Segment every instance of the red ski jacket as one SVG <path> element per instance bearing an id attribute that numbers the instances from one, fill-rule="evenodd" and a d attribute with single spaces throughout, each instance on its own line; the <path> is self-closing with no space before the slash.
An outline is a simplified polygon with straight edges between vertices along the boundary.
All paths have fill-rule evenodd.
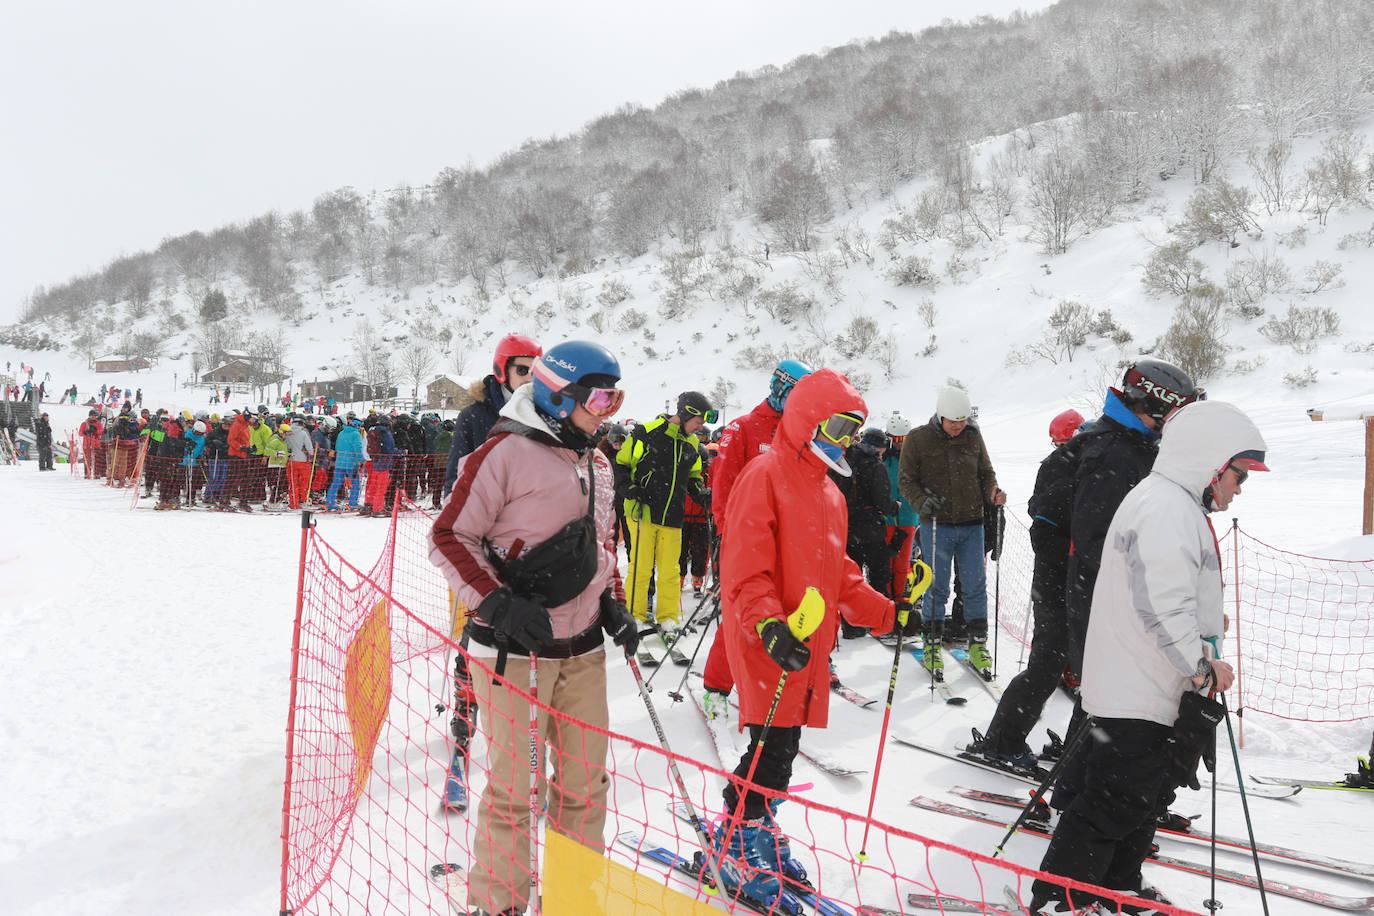
<path id="1" fill-rule="evenodd" d="M 809 446 L 818 423 L 838 411 L 868 412 L 864 401 L 843 375 L 832 369 L 823 369 L 799 379 L 789 397 L 772 448 L 743 468 L 726 512 L 728 532 L 721 545 L 722 628 L 730 667 L 740 694 L 740 724 L 763 724 L 783 670 L 766 654 L 755 626 L 768 617 L 783 619 L 798 607 L 808 586 L 816 586 L 825 602 L 825 617 L 807 643 L 812 655 L 808 667 L 790 674 L 773 720 L 774 725 L 824 727 L 828 719 L 829 678 L 828 662 L 839 628 L 839 613 L 855 625 L 872 627 L 878 635 L 891 630 L 896 615 L 893 602 L 867 585 L 861 571 L 846 552 L 848 514 L 844 498 L 827 475 L 827 465 Z"/>
<path id="2" fill-rule="evenodd" d="M 716 458 L 711 463 L 709 472 L 712 495 L 711 511 L 718 532 L 723 532 L 729 496 L 742 470 L 749 461 L 768 450 L 776 432 L 781 416 L 764 400 L 748 413 L 733 420 L 723 430 Z"/>

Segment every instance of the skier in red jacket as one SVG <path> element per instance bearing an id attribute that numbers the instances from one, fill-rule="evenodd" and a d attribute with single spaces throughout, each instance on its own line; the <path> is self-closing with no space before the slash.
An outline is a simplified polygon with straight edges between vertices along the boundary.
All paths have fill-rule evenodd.
<path id="1" fill-rule="evenodd" d="M 770 381 L 770 394 L 748 413 L 733 420 L 723 430 L 716 457 L 711 463 L 709 481 L 713 493 L 711 510 L 718 537 L 723 538 L 729 497 L 741 472 L 750 461 L 769 450 L 779 424 L 785 404 L 798 379 L 811 373 L 811 368 L 798 360 L 785 359 L 778 364 Z M 722 629 L 717 629 L 703 670 L 704 710 L 709 719 L 725 714 L 734 682 L 726 657 Z"/>
<path id="2" fill-rule="evenodd" d="M 860 569 L 846 553 L 848 515 L 844 498 L 826 472 L 849 473 L 843 452 L 862 427 L 867 413 L 865 402 L 842 374 L 825 368 L 798 380 L 788 399 L 772 447 L 747 465 L 738 478 L 728 507 L 721 555 L 722 627 L 730 669 L 739 688 L 741 730 L 748 726 L 749 744 L 734 773 L 765 789 L 786 793 L 803 724 L 817 729 L 827 724 L 829 693 L 828 659 L 839 631 L 839 616 L 880 634 L 890 631 L 898 618 L 895 602 L 868 586 Z M 797 884 L 805 880 L 805 870 L 790 857 L 790 847 L 774 820 L 780 797 L 746 789 L 742 804 L 734 781 L 722 793 L 731 816 L 716 830 L 716 848 L 724 856 L 723 879 L 733 872 L 741 881 L 735 890 L 762 904 L 791 910 L 778 876 Z M 795 635 L 788 621 L 810 588 L 823 600 L 823 616 L 805 641 Z"/>

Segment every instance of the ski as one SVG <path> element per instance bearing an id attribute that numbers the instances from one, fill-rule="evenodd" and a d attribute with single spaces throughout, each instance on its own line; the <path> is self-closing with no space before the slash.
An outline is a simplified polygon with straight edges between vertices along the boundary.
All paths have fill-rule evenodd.
<path id="1" fill-rule="evenodd" d="M 461 813 L 466 811 L 468 807 L 468 800 L 464 765 L 465 755 L 464 750 L 456 746 L 447 772 L 443 795 L 443 807 L 446 812 L 453 813 Z"/>
<path id="2" fill-rule="evenodd" d="M 722 716 L 712 719 L 707 716 L 703 702 L 696 692 L 689 687 L 685 687 L 700 715 L 711 740 L 722 769 L 732 769 L 742 754 L 742 749 L 737 746 L 729 733 L 732 728 L 726 717 Z"/>
<path id="3" fill-rule="evenodd" d="M 617 841 L 631 848 L 644 857 L 690 878 L 693 887 L 699 887 L 712 895 L 717 894 L 709 875 L 704 873 L 699 862 L 687 859 L 662 846 L 649 845 L 638 833 L 625 832 L 617 835 Z M 732 894 L 727 887 L 725 895 L 718 898 L 729 907 L 737 904 L 768 916 L 795 916 L 796 910 L 788 909 L 783 901 L 772 905 L 761 904 L 742 894 Z"/>
<path id="4" fill-rule="evenodd" d="M 947 681 L 945 682 L 942 671 L 934 681 L 935 692 L 949 705 L 963 705 L 967 702 L 966 698 L 957 696 L 953 692 Z M 924 667 L 924 647 L 909 647 L 908 650 L 928 679 L 930 674 Z"/>
<path id="5" fill-rule="evenodd" d="M 1264 886 L 1266 891 L 1321 906 L 1348 911 L 1361 911 L 1374 909 L 1374 897 L 1350 897 L 1325 893 L 1317 890 L 1266 879 Z M 909 801 L 915 807 L 1003 828 L 1008 828 L 1012 825 L 1006 820 L 975 810 L 918 796 Z M 1154 854 L 1145 861 L 1201 876 L 1211 876 L 1210 865 Z M 1218 868 L 1215 872 L 1217 879 L 1258 890 L 1258 885 L 1253 875 Z M 1026 834 L 1049 839 L 1052 833 L 1042 827 L 1023 823 L 1019 830 Z"/>
<path id="6" fill-rule="evenodd" d="M 662 642 L 668 658 L 676 665 L 685 667 L 691 663 L 689 657 L 678 648 L 678 643 L 682 640 L 680 631 L 671 638 L 659 631 L 659 637 Z"/>
<path id="7" fill-rule="evenodd" d="M 1327 870 L 1338 873 L 1374 877 L 1374 866 L 1296 850 L 1270 844 L 1256 844 L 1256 849 L 1261 855 L 1296 866 Z M 972 800 L 1019 809 L 1023 808 L 1028 800 L 1009 795 L 957 786 L 950 790 L 953 794 Z M 1171 829 L 1160 826 L 1156 830 L 1156 834 L 1203 845 L 1210 845 L 1211 836 L 1191 831 Z M 1249 855 L 1251 847 L 1247 839 L 1217 834 L 1216 841 L 1218 845 Z M 1033 813 L 1032 818 L 1039 823 L 1045 823 L 1044 819 Z"/>
<path id="8" fill-rule="evenodd" d="M 857 769 L 849 766 L 839 759 L 822 750 L 818 750 L 813 747 L 799 748 L 799 754 L 819 769 L 834 777 L 846 777 L 862 775 L 870 771 L 866 769 Z M 731 695 L 730 704 L 736 715 L 740 714 L 737 700 Z"/>
<path id="9" fill-rule="evenodd" d="M 644 648 L 640 648 L 637 653 L 637 658 L 638 662 L 641 667 L 658 667 L 660 663 L 659 659 L 651 652 Z"/>
<path id="10" fill-rule="evenodd" d="M 1035 771 L 1015 770 L 999 767 L 979 755 L 975 755 L 960 747 L 946 748 L 925 742 L 919 739 L 893 732 L 893 739 L 899 743 L 916 748 L 992 772 L 1025 782 L 1037 786 L 1048 776 L 1048 772 L 1038 767 Z"/>
<path id="11" fill-rule="evenodd" d="M 465 871 L 462 866 L 456 863 L 438 863 L 430 867 L 430 880 L 443 891 L 452 911 L 460 916 L 465 916 L 468 912 L 466 901 L 467 880 Z"/>
<path id="12" fill-rule="evenodd" d="M 855 916 L 854 910 L 816 893 L 815 889 L 809 885 L 801 886 L 779 875 L 785 891 L 803 903 L 809 905 L 821 916 Z M 669 809 L 677 818 L 691 824 L 692 820 L 685 805 L 681 802 L 669 803 Z M 741 902 L 745 902 L 741 896 Z"/>
<path id="13" fill-rule="evenodd" d="M 934 910 L 944 912 L 979 913 L 995 912 L 982 905 L 949 895 L 937 895 L 909 893 L 907 897 L 907 905 L 920 909 Z"/>
<path id="14" fill-rule="evenodd" d="M 948 651 L 962 666 L 972 673 L 977 681 L 992 697 L 996 701 L 1000 702 L 1003 695 L 1003 687 L 994 679 L 988 679 L 973 665 L 966 648 L 955 648 Z"/>
<path id="15" fill-rule="evenodd" d="M 1281 777 L 1260 776 L 1250 775 L 1250 780 L 1260 786 L 1272 786 L 1297 788 L 1308 788 L 1326 790 L 1338 790 L 1360 792 L 1374 792 L 1374 788 L 1351 786 L 1341 781 L 1328 781 Z"/>
<path id="16" fill-rule="evenodd" d="M 866 696 L 845 685 L 833 677 L 830 684 L 832 692 L 838 695 L 861 708 L 868 708 L 876 704 L 877 700 Z"/>
<path id="17" fill-rule="evenodd" d="M 1285 781 L 1276 785 L 1255 784 L 1248 786 L 1245 790 L 1246 796 L 1274 799 L 1289 799 L 1303 791 L 1303 786 Z M 1241 788 L 1234 783 L 1218 782 L 1217 786 L 1220 790 L 1240 794 Z M 1200 772 L 1199 777 L 1202 787 L 1200 791 L 1206 791 L 1210 789 L 1212 783 L 1205 773 Z"/>

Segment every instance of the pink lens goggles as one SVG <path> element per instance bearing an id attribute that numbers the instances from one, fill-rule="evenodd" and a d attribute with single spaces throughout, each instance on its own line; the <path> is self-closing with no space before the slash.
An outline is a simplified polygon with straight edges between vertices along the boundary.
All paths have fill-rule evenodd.
<path id="1" fill-rule="evenodd" d="M 624 391 L 620 389 L 590 388 L 582 401 L 583 405 L 588 412 L 598 417 L 608 417 L 614 415 L 621 407 L 624 397 Z"/>

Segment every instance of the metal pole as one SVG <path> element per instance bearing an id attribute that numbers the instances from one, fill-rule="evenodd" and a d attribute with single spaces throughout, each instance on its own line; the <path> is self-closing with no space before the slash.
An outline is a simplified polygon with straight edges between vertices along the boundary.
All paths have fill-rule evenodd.
<path id="1" fill-rule="evenodd" d="M 1374 534 L 1374 414 L 1363 417 L 1365 424 L 1365 477 L 1363 515 L 1362 534 L 1367 535 Z"/>
<path id="2" fill-rule="evenodd" d="M 301 517 L 301 537 L 299 557 L 295 623 L 293 628 L 286 752 L 286 762 L 281 837 L 282 843 L 280 912 L 288 915 L 287 885 L 290 856 L 290 808 L 293 773 L 294 731 L 300 651 L 301 626 L 303 614 L 305 575 L 307 550 L 312 527 L 312 513 L 306 510 Z"/>

